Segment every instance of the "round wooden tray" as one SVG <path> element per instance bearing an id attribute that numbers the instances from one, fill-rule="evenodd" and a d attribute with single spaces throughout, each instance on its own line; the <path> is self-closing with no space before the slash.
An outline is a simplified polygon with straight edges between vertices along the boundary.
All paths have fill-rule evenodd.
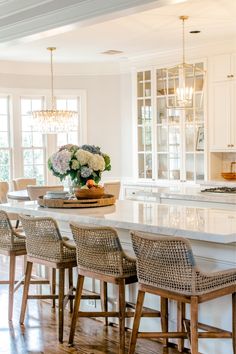
<path id="1" fill-rule="evenodd" d="M 115 200 L 116 200 L 114 196 L 110 194 L 104 194 L 101 198 L 97 199 L 67 199 L 46 199 L 42 196 L 40 196 L 37 200 L 39 205 L 43 207 L 56 208 L 85 208 L 98 207 L 102 207 L 111 205 L 115 204 Z"/>

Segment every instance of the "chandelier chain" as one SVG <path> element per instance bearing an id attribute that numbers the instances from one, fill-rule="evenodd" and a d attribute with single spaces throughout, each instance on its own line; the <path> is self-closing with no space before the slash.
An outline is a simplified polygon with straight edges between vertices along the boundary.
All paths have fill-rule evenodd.
<path id="1" fill-rule="evenodd" d="M 183 42 L 182 41 L 183 49 L 183 63 L 185 63 L 185 20 L 183 17 L 182 22 L 182 40 Z"/>

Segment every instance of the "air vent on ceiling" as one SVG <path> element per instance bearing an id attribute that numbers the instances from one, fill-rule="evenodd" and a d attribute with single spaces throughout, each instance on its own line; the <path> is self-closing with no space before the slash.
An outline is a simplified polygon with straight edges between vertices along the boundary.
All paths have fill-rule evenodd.
<path id="1" fill-rule="evenodd" d="M 109 49 L 111 50 L 108 50 L 104 52 L 100 53 L 102 54 L 109 55 L 117 55 L 122 53 L 124 52 L 119 50 L 115 50 Z"/>

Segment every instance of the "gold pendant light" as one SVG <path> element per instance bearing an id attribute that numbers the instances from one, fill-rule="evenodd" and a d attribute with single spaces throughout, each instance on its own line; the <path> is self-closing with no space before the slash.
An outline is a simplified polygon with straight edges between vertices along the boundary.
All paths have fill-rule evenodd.
<path id="1" fill-rule="evenodd" d="M 33 118 L 33 122 L 34 126 L 37 126 L 38 130 L 42 131 L 42 133 L 47 134 L 55 134 L 61 132 L 68 132 L 75 129 L 78 124 L 78 112 L 75 111 L 61 110 L 56 109 L 56 100 L 54 94 L 54 88 L 53 65 L 53 52 L 57 49 L 54 47 L 49 47 L 46 49 L 50 51 L 50 55 L 51 83 L 51 109 L 45 110 L 39 110 L 31 112 Z"/>
<path id="2" fill-rule="evenodd" d="M 166 98 L 166 109 L 181 109 L 196 108 L 200 108 L 202 104 L 202 97 L 198 97 L 197 101 L 194 93 L 198 92 L 201 96 L 203 92 L 203 82 L 205 73 L 201 66 L 197 64 L 187 64 L 185 61 L 185 22 L 188 18 L 188 16 L 180 16 L 179 18 L 182 22 L 182 44 L 183 48 L 182 59 L 182 63 L 172 67 L 168 68 L 162 69 L 162 77 L 164 89 L 164 94 Z"/>

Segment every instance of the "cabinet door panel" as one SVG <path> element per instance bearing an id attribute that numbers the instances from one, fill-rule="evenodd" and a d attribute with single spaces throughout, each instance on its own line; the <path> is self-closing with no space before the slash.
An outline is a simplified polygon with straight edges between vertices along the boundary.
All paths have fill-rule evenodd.
<path id="1" fill-rule="evenodd" d="M 213 112 L 211 121 L 211 125 L 209 128 L 212 132 L 212 143 L 211 150 L 218 150 L 222 149 L 224 150 L 229 148 L 228 146 L 230 143 L 229 131 L 230 127 L 229 128 L 230 112 L 230 83 L 222 82 L 221 83 L 217 83 L 212 86 L 213 101 L 212 104 Z"/>
<path id="2" fill-rule="evenodd" d="M 234 79 L 236 79 L 236 53 L 234 53 L 233 55 L 232 53 L 231 60 L 231 74 L 234 75 Z"/>
<path id="3" fill-rule="evenodd" d="M 236 150 L 236 99 L 235 101 L 236 93 L 236 81 L 233 81 L 231 85 L 232 96 L 231 107 L 231 119 L 230 124 L 231 122 L 230 131 L 231 135 L 230 139 L 232 146 L 233 149 Z"/>
<path id="4" fill-rule="evenodd" d="M 227 80 L 227 76 L 231 74 L 231 58 L 230 54 L 223 54 L 225 55 L 214 56 L 216 57 L 212 58 L 212 77 L 213 81 L 220 81 Z"/>

